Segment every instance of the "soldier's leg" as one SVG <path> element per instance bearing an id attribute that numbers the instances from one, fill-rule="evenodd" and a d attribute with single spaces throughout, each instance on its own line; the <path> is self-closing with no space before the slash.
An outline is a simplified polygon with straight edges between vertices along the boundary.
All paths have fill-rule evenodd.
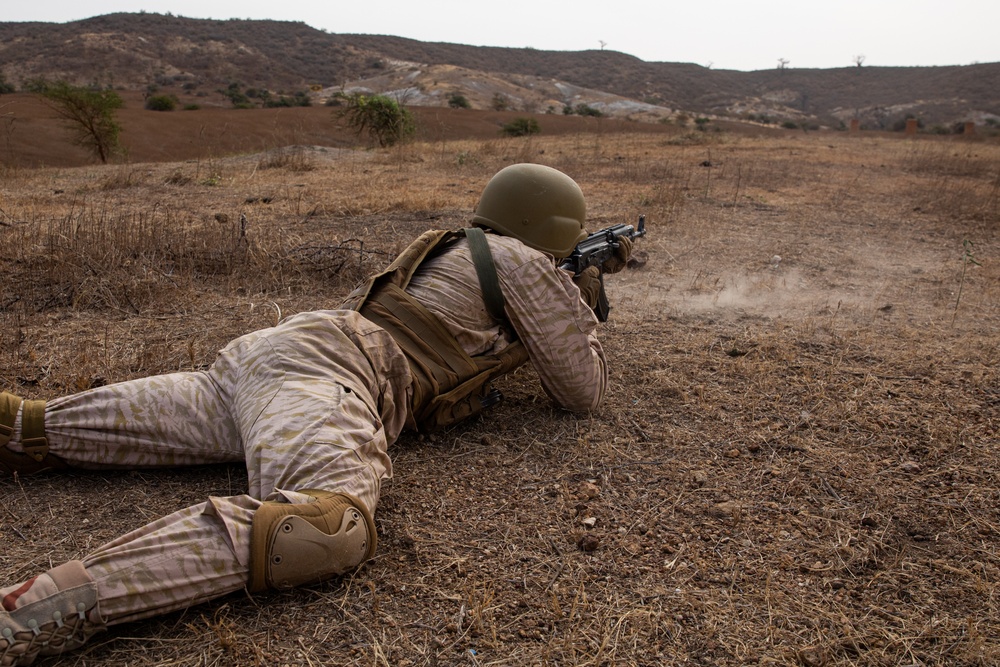
<path id="1" fill-rule="evenodd" d="M 232 410 L 243 434 L 250 495 L 263 500 L 280 500 L 280 494 L 308 488 L 346 493 L 360 499 L 368 512 L 374 512 L 382 480 L 391 476 L 391 463 L 387 454 L 387 435 L 380 416 L 380 405 L 401 400 L 350 337 L 360 335 L 348 328 L 356 323 L 321 313 L 302 313 L 276 328 L 262 332 L 261 340 L 246 354 L 245 374 L 238 379 Z"/>
<path id="2" fill-rule="evenodd" d="M 108 626 L 187 607 L 246 587 L 249 568 L 249 534 L 252 517 L 260 502 L 246 495 L 215 499 L 170 515 L 111 542 L 80 561 L 72 561 L 22 583 L 0 590 L 0 665 L 27 665 L 38 655 L 50 655 L 78 647 L 92 635 Z"/>
<path id="3" fill-rule="evenodd" d="M 97 584 L 100 612 L 108 624 L 112 625 L 157 615 L 210 600 L 245 587 L 249 570 L 249 533 L 253 514 L 260 502 L 246 495 L 211 499 L 206 502 L 171 514 L 108 543 L 82 559 L 87 572 Z"/>
<path id="4" fill-rule="evenodd" d="M 390 475 L 386 432 L 379 415 L 375 388 L 385 381 L 351 339 L 350 322 L 321 313 L 305 313 L 268 332 L 255 353 L 252 375 L 262 375 L 267 381 L 253 380 L 252 385 L 269 384 L 280 388 L 266 403 L 248 392 L 238 392 L 233 410 L 244 429 L 250 494 L 265 501 L 254 516 L 251 537 L 251 590 L 282 588 L 320 580 L 352 570 L 375 553 L 376 537 L 372 518 L 378 499 L 381 481 Z M 383 402 L 395 400 L 387 387 L 378 396 Z"/>
<path id="5" fill-rule="evenodd" d="M 250 478 L 250 495 L 214 499 L 171 515 L 120 538 L 82 560 L 87 574 L 97 587 L 97 617 L 111 624 L 142 618 L 202 602 L 246 587 L 252 567 L 262 572 L 259 588 L 314 581 L 350 570 L 372 554 L 376 532 L 369 513 L 377 501 L 380 480 L 389 474 L 384 430 L 375 410 L 376 401 L 369 387 L 377 382 L 367 361 L 342 333 L 325 325 L 302 337 L 260 337 L 241 351 L 231 406 L 244 441 Z M 273 567 L 285 552 L 302 556 L 302 547 L 311 537 L 318 550 L 305 554 L 306 572 Z M 264 494 L 268 508 L 263 523 L 254 521 Z M 315 552 L 334 556 L 330 567 L 314 558 Z M 262 549 L 251 549 L 257 532 Z M 254 557 L 268 560 L 256 564 Z"/>
<path id="6" fill-rule="evenodd" d="M 287 525 L 283 511 L 301 504 L 303 521 L 325 534 L 342 533 L 348 545 L 347 560 L 331 565 L 342 572 L 357 566 L 374 551 L 375 535 L 370 513 L 377 501 L 380 477 L 386 475 L 385 444 L 381 424 L 369 407 L 375 400 L 344 367 L 321 361 L 332 352 L 316 352 L 307 337 L 293 338 L 302 347 L 291 357 L 283 357 L 283 338 L 273 342 L 265 336 L 243 350 L 235 383 L 233 412 L 247 442 L 247 464 L 251 474 L 250 494 L 216 499 L 173 514 L 122 537 L 82 560 L 97 584 L 101 613 L 109 624 L 138 619 L 212 599 L 247 586 L 250 573 L 252 532 L 262 487 L 266 488 L 268 522 L 255 527 L 268 540 L 267 526 Z M 345 344 L 336 331 L 322 332 L 326 348 Z M 275 577 L 282 582 L 301 583 L 294 573 L 287 575 L 279 568 Z M 350 342 L 339 354 L 357 354 Z M 304 580 L 322 579 L 322 572 Z M 359 388 L 346 388 L 346 381 Z"/>
<path id="7" fill-rule="evenodd" d="M 47 401 L 23 401 L 8 393 L 0 394 L 0 472 L 25 474 L 51 468 L 70 466 L 88 468 L 170 466 L 243 460 L 242 445 L 229 405 L 241 353 L 254 340 L 252 334 L 235 341 L 223 351 L 208 371 L 166 374 L 114 384 Z"/>
<path id="8" fill-rule="evenodd" d="M 284 588 L 317 581 L 351 571 L 374 554 L 377 540 L 372 516 L 377 503 L 382 479 L 388 475 L 384 429 L 367 405 L 363 392 L 332 381 L 312 382 L 287 379 L 271 408 L 279 412 L 282 405 L 296 404 L 298 417 L 293 431 L 285 427 L 284 437 L 273 439 L 266 411 L 263 415 L 255 438 L 248 441 L 247 454 L 258 466 L 259 485 L 271 491 L 252 519 L 250 589 Z"/>

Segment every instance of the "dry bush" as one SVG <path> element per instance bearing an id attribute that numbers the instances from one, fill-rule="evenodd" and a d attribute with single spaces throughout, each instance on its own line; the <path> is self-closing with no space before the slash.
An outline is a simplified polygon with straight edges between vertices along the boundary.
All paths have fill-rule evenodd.
<path id="1" fill-rule="evenodd" d="M 1000 660 L 1000 514 L 998 229 L 995 216 L 997 144 L 815 133 L 744 139 L 717 132 L 677 145 L 655 135 L 594 133 L 558 137 L 420 142 L 379 153 L 309 153 L 314 168 L 302 171 L 257 155 L 189 163 L 18 172 L 0 201 L 0 387 L 44 397 L 149 373 L 204 368 L 226 340 L 300 310 L 333 306 L 365 275 L 381 267 L 420 230 L 465 224 L 488 177 L 508 163 L 526 158 L 567 170 L 587 193 L 592 227 L 647 217 L 649 234 L 635 246 L 648 257 L 644 267 L 608 278 L 613 315 L 599 332 L 612 370 L 607 401 L 594 415 L 569 415 L 551 407 L 529 368 L 503 381 L 505 400 L 486 417 L 430 437 L 407 435 L 390 449 L 396 467 L 375 515 L 381 541 L 378 555 L 352 576 L 295 591 L 224 599 L 158 619 L 114 629 L 78 655 L 88 664 L 613 665 L 990 665 Z M 179 507 L 246 489 L 240 465 L 185 470 L 70 474 L 0 482 L 3 580 L 19 580 Z M 978 265 L 962 265 L 965 239 L 973 239 Z M 952 154 L 973 150 L 970 164 Z"/>

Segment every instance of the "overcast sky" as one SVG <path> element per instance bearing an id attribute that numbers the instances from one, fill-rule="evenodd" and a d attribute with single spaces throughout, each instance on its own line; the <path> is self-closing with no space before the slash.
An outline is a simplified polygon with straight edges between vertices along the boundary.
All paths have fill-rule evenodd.
<path id="1" fill-rule="evenodd" d="M 996 0 L 884 0 L 815 2 L 811 0 L 724 0 L 673 2 L 666 0 L 506 0 L 486 3 L 475 0 L 381 0 L 373 3 L 354 0 L 213 0 L 30 0 L 23 2 L 4 0 L 0 21 L 64 22 L 115 12 L 171 13 L 192 18 L 244 18 L 298 21 L 329 32 L 393 35 L 425 41 L 572 51 L 603 48 L 624 52 L 650 62 L 687 62 L 720 69 L 754 70 L 775 68 L 781 58 L 791 68 L 828 68 L 853 66 L 857 56 L 863 56 L 865 66 L 910 66 L 959 65 L 1000 61 L 1000 3 Z"/>

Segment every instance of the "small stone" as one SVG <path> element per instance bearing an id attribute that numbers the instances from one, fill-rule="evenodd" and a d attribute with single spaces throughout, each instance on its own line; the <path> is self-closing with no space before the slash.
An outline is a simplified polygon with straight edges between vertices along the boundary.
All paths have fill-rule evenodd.
<path id="1" fill-rule="evenodd" d="M 583 498 L 588 499 L 592 499 L 600 495 L 601 491 L 600 487 L 593 483 L 589 482 L 584 482 L 580 487 L 579 495 Z"/>
<path id="2" fill-rule="evenodd" d="M 595 528 L 597 521 L 596 517 L 588 517 L 581 521 L 582 525 L 589 529 Z"/>
<path id="3" fill-rule="evenodd" d="M 738 448 L 733 448 L 726 451 L 724 455 L 728 458 L 737 458 L 742 454 Z"/>
<path id="4" fill-rule="evenodd" d="M 919 463 L 912 461 L 906 461 L 901 464 L 900 468 L 904 473 L 911 474 L 915 474 L 920 473 L 922 469 Z"/>

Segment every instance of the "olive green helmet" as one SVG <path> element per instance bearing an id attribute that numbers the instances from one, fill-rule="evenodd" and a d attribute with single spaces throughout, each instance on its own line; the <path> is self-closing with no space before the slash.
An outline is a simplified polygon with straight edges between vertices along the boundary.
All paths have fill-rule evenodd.
<path id="1" fill-rule="evenodd" d="M 588 236 L 584 228 L 585 218 L 585 203 L 583 193 L 575 181 L 565 174 L 553 168 L 535 164 L 524 163 L 508 166 L 493 176 L 483 191 L 473 219 L 474 224 L 489 228 L 501 234 L 513 237 L 536 249 L 550 254 L 559 259 L 569 256 L 577 244 Z"/>

